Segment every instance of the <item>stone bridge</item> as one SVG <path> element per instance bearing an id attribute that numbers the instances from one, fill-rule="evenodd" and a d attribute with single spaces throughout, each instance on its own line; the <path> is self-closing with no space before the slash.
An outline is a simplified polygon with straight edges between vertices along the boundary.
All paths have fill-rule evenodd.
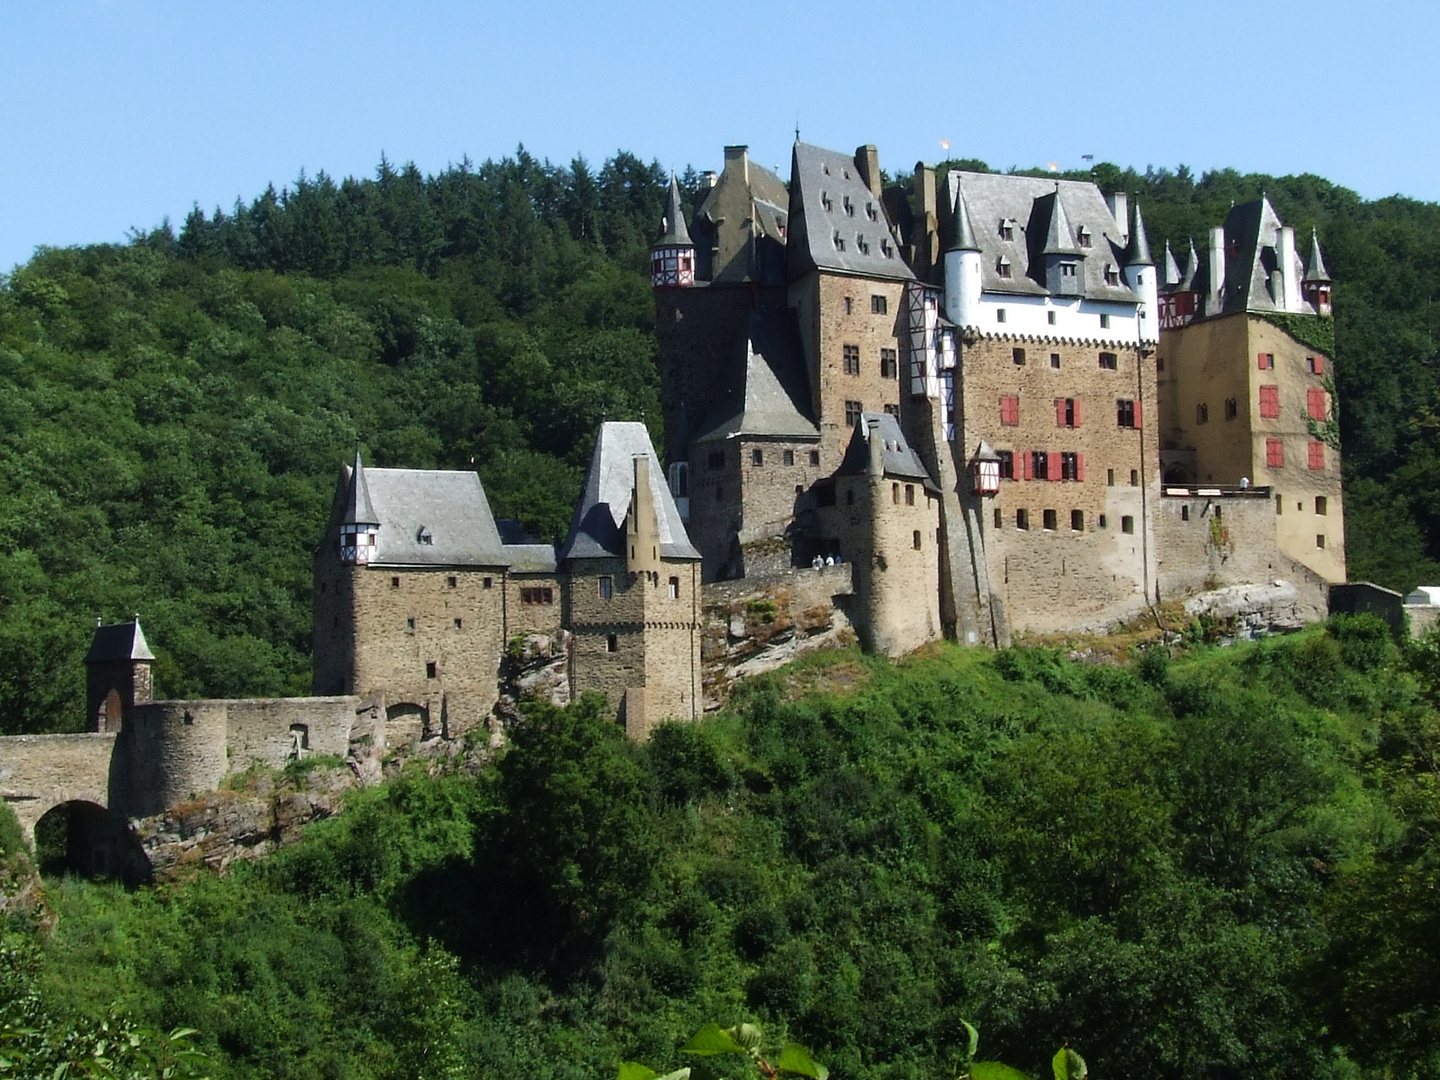
<path id="1" fill-rule="evenodd" d="M 116 734 L 112 732 L 32 735 L 0 737 L 0 796 L 16 815 L 28 841 L 33 842 L 35 824 L 51 809 L 70 802 L 90 803 L 103 808 L 110 807 L 110 781 Z"/>

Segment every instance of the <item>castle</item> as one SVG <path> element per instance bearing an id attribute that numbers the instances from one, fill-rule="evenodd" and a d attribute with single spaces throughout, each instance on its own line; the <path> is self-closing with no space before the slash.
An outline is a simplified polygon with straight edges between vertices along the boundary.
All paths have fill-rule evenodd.
<path id="1" fill-rule="evenodd" d="M 273 766 L 314 751 L 373 761 L 391 744 L 476 730 L 493 714 L 505 666 L 517 652 L 549 656 L 567 696 L 598 690 L 631 736 L 643 740 L 658 721 L 699 717 L 705 584 L 818 573 L 829 595 L 835 565 L 850 571 L 837 602 L 867 649 L 895 656 L 940 638 L 1002 646 L 1014 635 L 1106 627 L 1168 600 L 1246 586 L 1285 606 L 1292 624 L 1324 616 L 1329 585 L 1345 581 L 1343 515 L 1330 357 L 1296 337 L 1297 328 L 1331 317 L 1330 282 L 1316 237 L 1305 260 L 1266 199 L 1235 207 L 1180 269 L 1167 243 L 1160 266 L 1153 260 L 1140 208 L 1087 182 L 916 167 L 912 186 L 884 185 L 875 147 L 840 154 L 796 141 L 788 186 L 738 146 L 726 147 L 723 171 L 705 175 L 690 215 L 674 179 L 651 257 L 665 441 L 663 464 L 643 423 L 602 424 L 568 536 L 560 547 L 530 542 L 494 516 L 476 473 L 344 466 L 314 566 L 314 697 L 288 700 L 151 702 L 150 655 L 138 622 L 99 628 L 90 656 L 87 734 L 6 738 L 0 786 L 27 829 L 55 804 L 76 801 L 133 817 L 156 812 L 254 761 Z"/>

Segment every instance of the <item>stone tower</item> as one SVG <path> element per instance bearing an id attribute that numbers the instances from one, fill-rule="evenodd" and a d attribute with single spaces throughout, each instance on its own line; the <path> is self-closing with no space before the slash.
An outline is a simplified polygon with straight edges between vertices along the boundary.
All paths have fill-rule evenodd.
<path id="1" fill-rule="evenodd" d="M 124 718 L 135 704 L 152 701 L 153 694 L 151 666 L 155 658 L 148 646 L 137 616 L 127 623 L 97 626 L 91 645 L 84 659 L 87 666 L 87 730 L 94 732 L 118 732 Z"/>

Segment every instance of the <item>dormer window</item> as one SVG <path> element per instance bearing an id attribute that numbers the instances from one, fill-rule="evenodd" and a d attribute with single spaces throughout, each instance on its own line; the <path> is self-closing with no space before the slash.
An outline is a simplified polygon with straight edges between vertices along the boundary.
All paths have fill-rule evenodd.
<path id="1" fill-rule="evenodd" d="M 854 207 L 848 195 L 842 197 L 842 206 L 847 216 L 854 217 Z"/>
<path id="2" fill-rule="evenodd" d="M 1112 264 L 1106 264 L 1104 271 L 1104 280 L 1107 285 L 1117 286 L 1119 283 L 1119 274 L 1117 268 Z"/>
<path id="3" fill-rule="evenodd" d="M 1007 241 L 1014 241 L 1014 223 L 1013 219 L 1007 219 L 1000 222 L 998 231 L 1001 239 Z"/>
<path id="4" fill-rule="evenodd" d="M 821 201 L 823 209 L 827 212 L 833 211 L 833 202 L 826 191 L 821 191 Z"/>
<path id="5" fill-rule="evenodd" d="M 1076 264 L 1067 262 L 1060 264 L 1061 276 L 1067 278 L 1074 278 L 1076 275 Z"/>
<path id="6" fill-rule="evenodd" d="M 849 180 L 850 176 L 848 169 L 842 169 L 842 175 L 844 179 Z"/>
<path id="7" fill-rule="evenodd" d="M 873 203 L 866 203 L 866 213 L 868 218 L 872 221 L 878 221 L 878 213 Z"/>
<path id="8" fill-rule="evenodd" d="M 823 164 L 822 167 L 823 173 L 826 175 L 830 175 L 830 170 L 827 164 Z"/>
<path id="9" fill-rule="evenodd" d="M 997 263 L 997 273 L 1002 278 L 1008 279 L 1012 277 L 1012 268 L 1011 264 L 1007 259 L 1001 258 Z"/>
<path id="10" fill-rule="evenodd" d="M 433 536 L 428 527 L 422 525 L 417 532 L 417 543 L 424 545 L 433 545 Z"/>
<path id="11" fill-rule="evenodd" d="M 882 239 L 880 243 L 881 252 L 885 258 L 893 258 L 893 250 L 887 239 Z"/>
<path id="12" fill-rule="evenodd" d="M 857 243 L 857 249 L 861 254 L 869 254 L 869 246 L 862 233 L 857 235 L 856 239 Z"/>
<path id="13" fill-rule="evenodd" d="M 837 230 L 833 236 L 833 243 L 837 251 L 845 251 L 845 241 L 844 239 Z"/>
<path id="14" fill-rule="evenodd" d="M 1088 248 L 1092 246 L 1092 236 L 1088 229 L 1082 225 L 1077 231 L 1077 238 L 1078 242 L 1081 247 Z"/>

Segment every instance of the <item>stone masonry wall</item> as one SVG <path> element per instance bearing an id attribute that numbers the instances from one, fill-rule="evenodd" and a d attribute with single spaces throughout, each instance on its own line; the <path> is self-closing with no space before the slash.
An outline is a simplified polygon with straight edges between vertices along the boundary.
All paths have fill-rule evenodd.
<path id="1" fill-rule="evenodd" d="M 230 771 L 240 771 L 255 762 L 277 770 L 294 758 L 297 728 L 302 728 L 302 749 L 309 754 L 332 755 L 344 758 L 349 754 L 352 730 L 355 726 L 358 698 L 351 696 L 233 700 L 226 702 L 228 759 Z"/>
<path id="2" fill-rule="evenodd" d="M 559 578 L 553 574 L 508 574 L 505 583 L 505 640 L 524 634 L 539 634 L 554 635 L 561 629 L 562 593 Z M 524 603 L 522 589 L 548 589 L 553 603 Z"/>
<path id="3" fill-rule="evenodd" d="M 27 735 L 0 737 L 0 796 L 15 814 L 28 840 L 33 838 L 34 826 L 47 811 L 65 802 L 82 801 L 109 807 L 109 779 L 116 734 L 106 733 Z"/>
<path id="4" fill-rule="evenodd" d="M 645 607 L 642 583 L 631 583 L 623 558 L 572 560 L 570 581 L 566 593 L 565 622 L 574 635 L 571 652 L 572 695 L 591 690 L 604 693 L 613 708 L 619 710 L 627 687 L 644 685 L 645 661 L 644 617 Z M 610 578 L 611 595 L 608 599 L 601 595 L 601 578 Z M 612 635 L 616 644 L 613 652 L 608 645 Z"/>
<path id="5" fill-rule="evenodd" d="M 1155 371 L 1137 347 L 1105 342 L 984 337 L 963 347 L 960 360 L 957 442 L 969 459 L 983 438 L 995 450 L 1013 453 L 1015 479 L 1002 479 L 998 495 L 986 496 L 981 518 L 990 587 L 1015 631 L 1050 632 L 1081 625 L 1101 625 L 1140 610 L 1153 592 L 1159 565 L 1151 508 L 1160 495 Z M 1083 479 L 1024 479 L 1026 458 L 1034 450 L 1048 453 L 1051 476 L 1060 477 L 1060 454 L 1075 453 Z M 1117 400 L 1136 402 L 1138 427 L 1120 426 Z M 1018 397 L 1018 423 L 1002 423 L 1001 396 Z M 1057 401 L 1072 400 L 1079 414 L 1057 410 Z M 1102 352 L 1115 356 L 1115 370 L 1100 366 Z M 1023 362 L 1018 364 L 1015 349 L 1023 350 Z"/>

